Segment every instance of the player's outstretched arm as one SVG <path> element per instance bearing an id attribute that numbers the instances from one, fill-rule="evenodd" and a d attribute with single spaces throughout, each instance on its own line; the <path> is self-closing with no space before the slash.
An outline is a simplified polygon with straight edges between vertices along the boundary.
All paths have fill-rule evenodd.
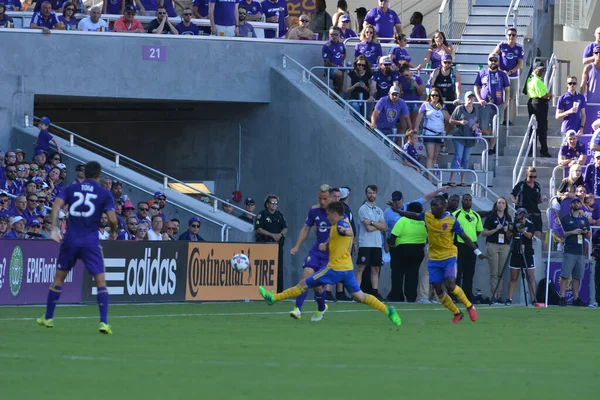
<path id="1" fill-rule="evenodd" d="M 294 247 L 290 250 L 290 255 L 294 255 L 298 252 L 299 248 L 307 238 L 310 232 L 310 227 L 305 225 L 301 228 L 301 229 L 299 233 L 297 241 Z"/>
<path id="2" fill-rule="evenodd" d="M 57 197 L 54 201 L 52 210 L 51 215 L 52 226 L 51 227 L 51 239 L 59 243 L 60 243 L 61 239 L 58 229 L 57 224 L 57 220 L 58 214 L 60 210 L 65 203 L 62 198 Z"/>
<path id="3" fill-rule="evenodd" d="M 489 257 L 482 253 L 468 236 L 463 232 L 458 235 L 464 240 L 464 241 L 474 252 L 478 257 L 478 258 L 482 260 L 490 258 Z"/>
<path id="4" fill-rule="evenodd" d="M 114 210 L 107 210 L 106 213 L 108 218 L 108 222 L 110 230 L 110 239 L 112 240 L 116 239 L 117 235 L 117 218 L 116 214 Z"/>
<path id="5" fill-rule="evenodd" d="M 397 210 L 398 214 L 400 214 L 402 217 L 406 217 L 413 220 L 422 220 L 421 214 L 420 214 L 413 212 L 405 211 L 401 210 Z"/>

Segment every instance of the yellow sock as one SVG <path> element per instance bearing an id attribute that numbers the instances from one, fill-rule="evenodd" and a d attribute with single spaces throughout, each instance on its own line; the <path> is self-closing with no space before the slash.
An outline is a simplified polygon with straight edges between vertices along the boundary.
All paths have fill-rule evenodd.
<path id="1" fill-rule="evenodd" d="M 472 306 L 472 303 L 469 301 L 464 292 L 457 284 L 454 289 L 451 293 L 455 295 L 460 302 L 462 303 L 468 308 Z"/>
<path id="2" fill-rule="evenodd" d="M 440 302 L 455 315 L 459 313 L 460 312 L 459 310 L 453 302 L 451 298 L 445 293 L 443 293 L 443 295 L 439 297 Z"/>
<path id="3" fill-rule="evenodd" d="M 299 285 L 295 286 L 287 289 L 280 293 L 278 293 L 274 295 L 274 299 L 277 301 L 289 299 L 297 297 L 302 294 L 305 290 Z"/>
<path id="4" fill-rule="evenodd" d="M 366 294 L 364 298 L 364 304 L 365 304 L 372 308 L 380 311 L 386 314 L 387 316 L 387 307 L 380 301 L 375 297 L 371 295 L 367 294 Z"/>

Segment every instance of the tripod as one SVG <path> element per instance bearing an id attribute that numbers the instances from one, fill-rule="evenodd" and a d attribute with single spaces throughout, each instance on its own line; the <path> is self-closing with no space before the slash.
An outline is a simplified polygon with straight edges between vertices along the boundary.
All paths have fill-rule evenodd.
<path id="1" fill-rule="evenodd" d="M 520 238 L 516 239 L 515 239 L 514 235 L 509 244 L 510 250 L 507 257 L 503 267 L 500 273 L 500 277 L 503 277 L 505 272 L 509 265 L 514 251 L 520 252 L 522 259 L 522 265 L 520 266 L 521 276 L 523 287 L 523 293 L 525 301 L 525 306 L 528 307 L 528 300 L 526 284 L 526 278 L 529 282 L 527 275 L 525 271 L 527 265 L 527 261 L 524 252 L 525 251 L 521 252 L 521 243 L 522 243 Z M 502 282 L 502 278 L 499 278 L 495 288 L 491 295 L 489 305 L 493 305 L 491 299 L 497 292 L 499 286 Z"/>

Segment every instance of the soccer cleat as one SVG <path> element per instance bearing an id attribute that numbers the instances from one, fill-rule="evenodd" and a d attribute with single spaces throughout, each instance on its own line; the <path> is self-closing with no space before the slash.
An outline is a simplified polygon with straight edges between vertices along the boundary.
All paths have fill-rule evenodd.
<path id="1" fill-rule="evenodd" d="M 417 302 L 420 304 L 430 304 L 430 301 L 426 298 L 422 298 Z"/>
<path id="2" fill-rule="evenodd" d="M 459 314 L 454 314 L 454 319 L 453 317 L 452 323 L 456 324 L 457 323 L 458 323 L 463 319 L 464 315 L 462 312 L 457 313 Z"/>
<path id="3" fill-rule="evenodd" d="M 473 305 L 466 310 L 468 311 L 471 321 L 473 322 L 477 321 L 478 317 L 477 311 L 476 310 L 474 306 Z"/>
<path id="4" fill-rule="evenodd" d="M 52 328 L 54 327 L 53 323 L 53 319 L 45 319 L 45 316 L 39 317 L 36 321 L 38 325 L 43 326 L 48 328 Z"/>
<path id="5" fill-rule="evenodd" d="M 396 310 L 394 306 L 387 306 L 387 315 L 390 320 L 396 325 L 400 326 L 401 324 L 401 319 Z"/>
<path id="6" fill-rule="evenodd" d="M 512 299 L 509 298 L 505 303 L 506 306 L 508 306 L 512 305 Z"/>
<path id="7" fill-rule="evenodd" d="M 323 311 L 318 311 L 311 317 L 311 321 L 316 322 L 320 321 L 322 320 L 325 313 L 328 309 L 328 305 L 326 303 L 325 308 Z"/>
<path id="8" fill-rule="evenodd" d="M 259 286 L 259 292 L 261 296 L 266 301 L 268 305 L 272 305 L 276 302 L 275 301 L 273 294 L 261 286 Z"/>
<path id="9" fill-rule="evenodd" d="M 567 305 L 566 300 L 566 298 L 565 297 L 561 297 L 559 302 L 559 306 L 563 307 Z"/>
<path id="10" fill-rule="evenodd" d="M 290 313 L 290 317 L 291 317 L 297 320 L 301 319 L 302 312 L 301 311 L 299 308 L 295 307 Z"/>
<path id="11" fill-rule="evenodd" d="M 109 335 L 113 333 L 111 328 L 110 325 L 106 324 L 107 323 L 100 322 L 99 327 L 99 331 L 100 333 Z"/>

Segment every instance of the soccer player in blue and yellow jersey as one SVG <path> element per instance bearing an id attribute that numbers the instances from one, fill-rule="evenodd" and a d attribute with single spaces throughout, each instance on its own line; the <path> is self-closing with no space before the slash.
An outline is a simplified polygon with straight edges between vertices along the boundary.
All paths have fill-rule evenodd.
<path id="1" fill-rule="evenodd" d="M 78 260 L 82 260 L 86 268 L 93 277 L 98 290 L 97 297 L 100 314 L 99 332 L 105 334 L 112 334 L 111 328 L 108 324 L 108 292 L 105 279 L 104 264 L 98 233 L 102 214 L 106 212 L 111 232 L 111 239 L 116 237 L 117 221 L 112 194 L 98 183 L 101 176 L 101 165 L 93 160 L 85 165 L 85 180 L 68 186 L 62 190 L 53 203 L 52 218 L 51 238 L 60 243 L 61 239 L 56 226 L 58 212 L 65 204 L 69 205 L 69 219 L 66 233 L 60 247 L 54 280 L 49 290 L 45 315 L 36 320 L 38 324 L 49 328 L 53 327 L 53 316 L 56 305 L 60 297 L 64 281 L 70 271 Z"/>
<path id="2" fill-rule="evenodd" d="M 329 240 L 319 246 L 320 251 L 329 251 L 329 261 L 326 268 L 321 271 L 302 279 L 297 285 L 280 293 L 274 294 L 259 286 L 260 294 L 270 306 L 277 301 L 298 297 L 309 288 L 313 288 L 317 291 L 324 291 L 321 286 L 329 284 L 333 285 L 340 282 L 344 284 L 354 299 L 386 314 L 395 325 L 401 325 L 401 320 L 394 307 L 385 305 L 373 296 L 362 292 L 354 276 L 352 259 L 350 253 L 353 237 L 353 233 L 348 221 L 344 214 L 344 208 L 341 202 L 336 201 L 328 204 L 326 208 L 328 221 L 332 224 Z M 322 319 L 327 307 L 323 299 L 319 304 L 319 310 L 312 320 L 317 322 Z"/>
<path id="3" fill-rule="evenodd" d="M 447 202 L 443 196 L 436 196 L 431 201 L 431 210 L 420 214 L 399 210 L 400 215 L 411 219 L 424 221 L 428 232 L 429 248 L 429 259 L 428 267 L 430 282 L 434 287 L 440 302 L 454 314 L 453 323 L 458 323 L 463 318 L 463 314 L 443 290 L 442 283 L 444 283 L 448 291 L 456 296 L 467 308 L 471 320 L 475 322 L 478 316 L 474 306 L 467 298 L 463 290 L 456 284 L 457 262 L 457 249 L 454 243 L 454 234 L 462 238 L 465 244 L 471 247 L 476 255 L 482 260 L 487 258 L 467 236 L 456 219 L 446 210 Z"/>

